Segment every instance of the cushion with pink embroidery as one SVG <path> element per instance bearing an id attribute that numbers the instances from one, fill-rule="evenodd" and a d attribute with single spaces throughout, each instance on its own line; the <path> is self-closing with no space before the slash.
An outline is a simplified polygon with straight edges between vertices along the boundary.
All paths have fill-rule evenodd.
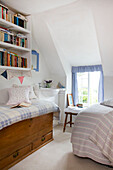
<path id="1" fill-rule="evenodd" d="M 23 102 L 27 103 L 31 103 L 29 100 L 29 90 L 31 89 L 24 87 L 19 88 L 21 87 L 15 88 L 14 86 L 12 89 L 11 87 L 8 91 L 9 95 L 9 99 L 7 103 L 7 105 L 17 105 L 22 103 Z"/>
<path id="2" fill-rule="evenodd" d="M 16 84 L 13 84 L 13 86 L 11 86 L 16 88 L 19 87 L 27 87 L 25 88 L 29 87 L 30 88 L 29 95 L 29 99 L 31 100 L 32 99 L 36 99 L 37 97 L 34 92 L 33 87 L 34 86 L 30 85 L 26 86 L 27 85 L 23 86 L 20 86 Z"/>

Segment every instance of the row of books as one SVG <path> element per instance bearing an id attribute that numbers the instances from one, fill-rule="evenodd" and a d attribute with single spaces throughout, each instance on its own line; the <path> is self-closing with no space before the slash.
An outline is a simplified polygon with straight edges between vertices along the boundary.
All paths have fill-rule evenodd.
<path id="1" fill-rule="evenodd" d="M 25 35 L 21 34 L 20 33 L 16 34 L 10 31 L 6 28 L 0 27 L 0 41 L 9 43 L 19 46 L 26 48 L 27 46 L 27 37 Z"/>
<path id="2" fill-rule="evenodd" d="M 19 14 L 11 14 L 13 13 L 9 12 L 8 7 L 7 7 L 2 4 L 0 4 L 0 18 L 5 19 L 5 20 L 13 23 L 21 27 L 26 28 L 27 28 L 27 21 L 26 17 L 18 13 Z"/>
<path id="3" fill-rule="evenodd" d="M 16 67 L 27 68 L 27 58 L 23 58 L 23 57 L 17 55 L 16 53 L 10 52 L 5 49 L 0 48 L 0 65 L 3 66 L 9 66 Z"/>

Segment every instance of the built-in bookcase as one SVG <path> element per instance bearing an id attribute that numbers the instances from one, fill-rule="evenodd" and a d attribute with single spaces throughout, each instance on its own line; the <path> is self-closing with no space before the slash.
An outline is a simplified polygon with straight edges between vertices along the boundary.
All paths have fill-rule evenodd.
<path id="1" fill-rule="evenodd" d="M 30 70 L 31 68 L 31 16 L 25 16 L 27 20 L 27 23 L 26 28 L 22 28 L 22 27 L 15 24 L 4 19 L 0 18 L 0 27 L 7 28 L 15 34 L 20 34 L 18 33 L 25 35 L 27 37 L 26 46 L 24 47 L 14 44 L 8 43 L 9 42 L 0 41 L 0 48 L 6 49 L 7 52 L 12 52 L 16 54 L 18 55 L 16 56 L 21 56 L 23 58 L 27 59 L 26 62 L 27 62 L 26 67 L 25 69 L 25 67 L 23 68 L 20 66 L 17 67 L 17 66 L 10 64 L 9 66 L 0 64 L 0 69 L 6 69 L 23 70 Z M 12 15 L 20 12 L 18 11 L 14 12 L 8 8 L 8 10 Z"/>

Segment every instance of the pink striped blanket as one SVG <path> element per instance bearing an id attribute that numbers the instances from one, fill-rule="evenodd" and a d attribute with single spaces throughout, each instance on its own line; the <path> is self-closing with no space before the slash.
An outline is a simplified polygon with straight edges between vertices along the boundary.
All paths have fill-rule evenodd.
<path id="1" fill-rule="evenodd" d="M 79 114 L 76 118 L 72 132 L 71 140 L 73 149 L 73 153 L 81 157 L 87 157 L 92 159 L 100 163 L 113 166 L 113 108 L 107 107 L 102 105 L 96 104 L 86 109 L 79 113 Z"/>

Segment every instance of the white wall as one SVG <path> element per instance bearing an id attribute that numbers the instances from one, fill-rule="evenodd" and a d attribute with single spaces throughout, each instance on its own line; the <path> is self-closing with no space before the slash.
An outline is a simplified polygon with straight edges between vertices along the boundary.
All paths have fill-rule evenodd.
<path id="1" fill-rule="evenodd" d="M 113 98 L 113 76 L 104 76 L 104 98 L 105 100 Z"/>

